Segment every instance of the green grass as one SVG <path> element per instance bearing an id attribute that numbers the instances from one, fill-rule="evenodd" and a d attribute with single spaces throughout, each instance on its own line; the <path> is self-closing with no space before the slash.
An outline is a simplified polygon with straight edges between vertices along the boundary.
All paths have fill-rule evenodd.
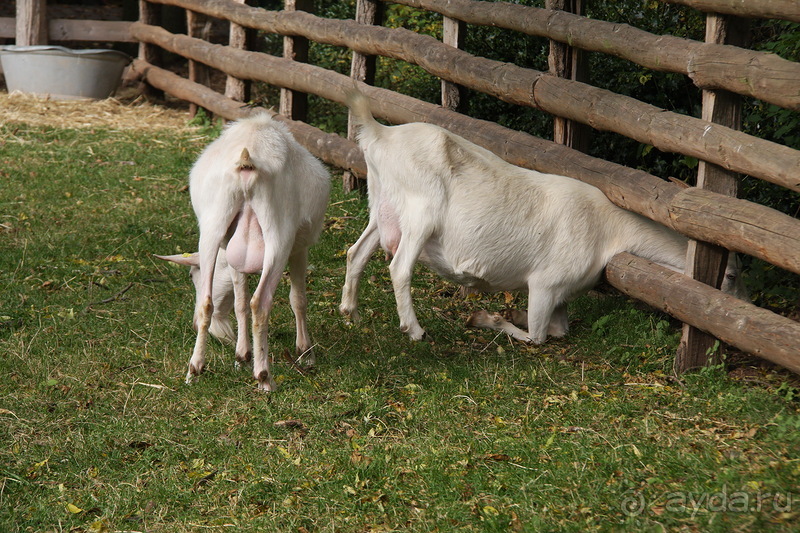
<path id="1" fill-rule="evenodd" d="M 418 315 L 434 341 L 413 344 L 399 331 L 387 266 L 379 255 L 370 263 L 362 290 L 362 322 L 350 327 L 336 313 L 345 268 L 344 253 L 366 224 L 366 200 L 334 189 L 325 232 L 311 255 L 309 320 L 317 351 L 318 369 L 305 377 L 279 361 L 275 366 L 281 390 L 269 395 L 258 393 L 250 373 L 234 371 L 232 350 L 212 341 L 207 372 L 192 387 L 182 384 L 194 338 L 191 324 L 193 289 L 185 269 L 155 260 L 151 254 L 193 251 L 197 239 L 185 183 L 190 165 L 208 139 L 166 132 L 149 134 L 99 130 L 62 130 L 6 124 L 0 133 L 0 531 L 281 531 L 306 532 L 423 531 L 793 531 L 800 516 L 800 423 L 797 382 L 787 374 L 741 366 L 733 373 L 720 366 L 675 379 L 670 372 L 679 330 L 668 318 L 609 292 L 592 293 L 572 305 L 570 336 L 539 347 L 527 347 L 491 332 L 468 330 L 462 324 L 473 309 L 525 305 L 518 295 L 459 297 L 455 288 L 420 267 L 413 287 Z M 294 325 L 283 282 L 271 322 L 271 351 L 293 350 Z"/>

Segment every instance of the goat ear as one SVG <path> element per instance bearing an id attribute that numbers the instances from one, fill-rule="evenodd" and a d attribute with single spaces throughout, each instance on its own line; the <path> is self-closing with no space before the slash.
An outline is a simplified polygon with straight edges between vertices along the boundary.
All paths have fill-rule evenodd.
<path id="1" fill-rule="evenodd" d="M 199 266 L 199 254 L 195 252 L 190 254 L 179 254 L 166 256 L 158 255 L 154 254 L 154 256 L 160 259 L 176 263 L 181 265 L 188 266 Z"/>

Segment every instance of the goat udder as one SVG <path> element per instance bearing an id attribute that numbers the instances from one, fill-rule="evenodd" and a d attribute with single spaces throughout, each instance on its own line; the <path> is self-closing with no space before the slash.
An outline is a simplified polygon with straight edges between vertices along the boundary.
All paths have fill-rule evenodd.
<path id="1" fill-rule="evenodd" d="M 391 256 L 395 255 L 401 239 L 401 230 L 399 224 L 399 220 L 395 211 L 391 205 L 387 202 L 382 202 L 379 207 L 378 216 L 379 214 L 379 223 L 380 243 L 382 248 Z"/>
<path id="2" fill-rule="evenodd" d="M 246 205 L 234 221 L 235 227 L 233 234 L 228 243 L 226 251 L 226 258 L 229 265 L 239 272 L 251 274 L 260 272 L 263 266 L 264 250 L 263 232 L 252 208 Z"/>

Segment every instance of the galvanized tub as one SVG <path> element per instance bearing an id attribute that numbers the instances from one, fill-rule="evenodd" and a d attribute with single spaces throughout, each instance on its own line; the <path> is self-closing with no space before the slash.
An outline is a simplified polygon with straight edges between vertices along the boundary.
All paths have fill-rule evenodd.
<path id="1" fill-rule="evenodd" d="M 103 99 L 109 97 L 119 84 L 123 70 L 132 60 L 129 56 L 119 51 L 100 49 L 74 50 L 59 46 L 39 45 L 35 46 L 10 46 L 0 47 L 0 60 L 9 92 L 17 91 L 46 96 L 56 99 Z"/>

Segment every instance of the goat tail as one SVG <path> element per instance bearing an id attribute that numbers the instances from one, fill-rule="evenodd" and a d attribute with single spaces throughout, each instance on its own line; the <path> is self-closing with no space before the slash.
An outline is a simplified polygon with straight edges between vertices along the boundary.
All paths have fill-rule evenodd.
<path id="1" fill-rule="evenodd" d="M 381 126 L 374 118 L 370 109 L 369 98 L 360 91 L 354 84 L 353 88 L 346 90 L 346 103 L 351 113 L 351 117 L 354 123 L 360 126 L 359 139 L 363 138 L 365 134 L 370 134 L 371 138 L 378 135 L 377 131 Z"/>

